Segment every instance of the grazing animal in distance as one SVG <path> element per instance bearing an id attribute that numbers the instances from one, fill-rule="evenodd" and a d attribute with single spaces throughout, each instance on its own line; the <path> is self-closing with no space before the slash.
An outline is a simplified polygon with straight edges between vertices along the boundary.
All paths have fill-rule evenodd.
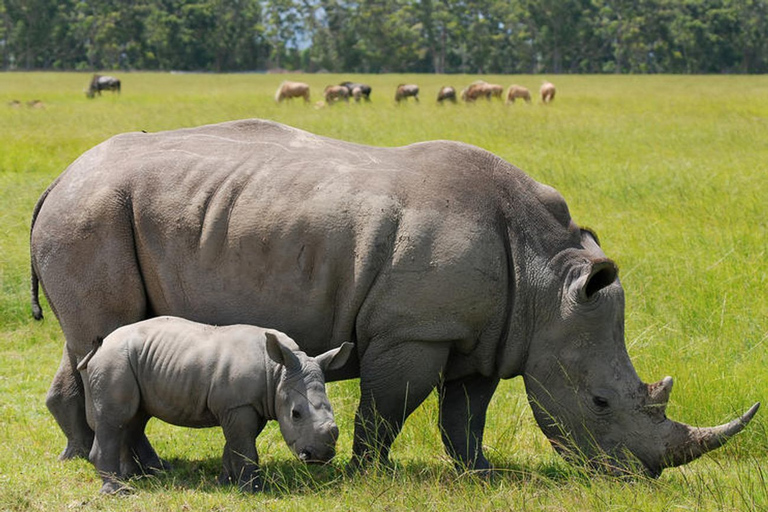
<path id="1" fill-rule="evenodd" d="M 327 373 L 327 381 L 360 378 L 351 466 L 386 462 L 393 442 L 410 414 L 437 389 L 440 427 L 444 448 L 460 469 L 487 470 L 491 467 L 483 452 L 486 412 L 500 380 L 522 376 L 535 419 L 558 452 L 591 461 L 601 469 L 616 473 L 638 469 L 656 477 L 664 468 L 684 464 L 725 443 L 754 417 L 758 404 L 727 425 L 698 428 L 673 421 L 665 415 L 673 383 L 670 377 L 648 385 L 640 379 L 627 352 L 624 334 L 624 292 L 615 263 L 603 251 L 594 233 L 576 224 L 562 195 L 490 152 L 460 142 L 430 141 L 399 147 L 374 147 L 330 139 L 274 122 L 252 119 L 163 132 L 118 134 L 81 155 L 42 194 L 33 212 L 30 239 L 32 315 L 42 318 L 38 294 L 41 285 L 67 340 L 45 403 L 68 438 L 63 459 L 89 453 L 94 437 L 86 421 L 82 381 L 75 369 L 91 349 L 92 341 L 124 325 L 157 315 L 174 315 L 213 325 L 266 325 L 286 333 L 309 355 L 317 355 L 352 339 L 357 350 L 344 367 Z"/>
<path id="2" fill-rule="evenodd" d="M 104 75 L 94 74 L 86 92 L 86 96 L 89 98 L 94 98 L 96 94 L 101 95 L 101 91 L 106 90 L 119 93 L 121 92 L 121 84 L 120 80 L 114 77 Z"/>
<path id="3" fill-rule="evenodd" d="M 490 91 L 490 96 L 497 99 L 501 100 L 504 91 L 503 86 L 502 86 L 498 84 L 488 84 L 488 86 L 487 86 Z"/>
<path id="4" fill-rule="evenodd" d="M 556 93 L 556 89 L 554 85 L 550 82 L 546 81 L 541 85 L 540 90 L 541 99 L 544 104 L 549 103 L 553 101 Z"/>
<path id="5" fill-rule="evenodd" d="M 437 102 L 441 104 L 445 101 L 450 101 L 453 103 L 457 102 L 456 92 L 454 88 L 450 86 L 443 86 L 439 91 L 437 97 Z"/>
<path id="6" fill-rule="evenodd" d="M 506 104 L 514 103 L 517 98 L 524 99 L 527 103 L 531 103 L 531 96 L 529 90 L 525 87 L 513 84 L 508 88 L 506 96 Z"/>
<path id="7" fill-rule="evenodd" d="M 324 96 L 326 104 L 331 105 L 341 100 L 348 102 L 349 98 L 350 91 L 346 87 L 339 85 L 328 85 L 324 91 Z"/>
<path id="8" fill-rule="evenodd" d="M 275 95 L 275 101 L 279 103 L 286 99 L 289 100 L 295 98 L 303 98 L 305 103 L 310 102 L 310 87 L 308 84 L 301 82 L 287 81 L 283 81 L 278 88 Z"/>
<path id="9" fill-rule="evenodd" d="M 362 99 L 363 97 L 367 103 L 371 101 L 370 97 L 372 90 L 371 86 L 367 84 L 357 83 L 348 81 L 344 81 L 340 85 L 344 86 L 349 90 L 351 95 L 355 98 L 354 90 L 359 88 Z"/>
<path id="10" fill-rule="evenodd" d="M 418 85 L 414 84 L 399 84 L 396 89 L 395 100 L 398 104 L 402 101 L 406 100 L 410 97 L 413 97 L 416 102 L 419 102 L 418 93 L 419 95 L 419 89 Z"/>
<path id="11" fill-rule="evenodd" d="M 471 103 L 475 101 L 479 98 L 483 98 L 490 100 L 493 92 L 491 85 L 483 80 L 478 80 L 470 84 L 461 91 L 461 99 L 468 103 Z"/>
<path id="12" fill-rule="evenodd" d="M 123 479 L 164 467 L 149 443 L 139 447 L 137 441 L 145 438 L 144 428 L 151 417 L 179 426 L 197 428 L 222 426 L 226 440 L 220 483 L 236 482 L 241 489 L 252 492 L 262 490 L 255 439 L 269 420 L 277 420 L 284 438 L 292 452 L 303 462 L 327 462 L 334 456 L 338 430 L 325 389 L 324 372 L 344 365 L 352 350 L 352 343 L 345 343 L 314 358 L 308 357 L 290 337 L 280 332 L 247 325 L 212 326 L 165 315 L 120 327 L 109 335 L 80 362 L 78 369 L 84 382 L 89 423 L 96 432 L 90 458 L 103 480 L 102 493 L 115 493 L 124 489 Z M 141 465 L 135 461 L 131 451 L 143 449 Z"/>

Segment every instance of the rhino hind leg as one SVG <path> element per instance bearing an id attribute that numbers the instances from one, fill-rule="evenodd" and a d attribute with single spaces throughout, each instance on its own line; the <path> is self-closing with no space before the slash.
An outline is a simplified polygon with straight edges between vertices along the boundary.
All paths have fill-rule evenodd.
<path id="1" fill-rule="evenodd" d="M 122 437 L 120 434 L 120 428 L 109 424 L 106 422 L 97 422 L 96 435 L 90 453 L 90 460 L 96 468 L 103 482 L 101 493 L 106 494 L 111 494 L 122 492 L 128 488 L 120 480 L 121 476 L 120 472 L 121 468 L 121 451 Z"/>
<path id="2" fill-rule="evenodd" d="M 391 446 L 409 415 L 425 400 L 438 384 L 450 351 L 449 343 L 424 342 L 398 343 L 388 341 L 372 344 L 361 358 L 360 403 L 356 414 L 351 469 L 359 469 L 377 463 L 387 466 Z"/>
<path id="3" fill-rule="evenodd" d="M 486 472 L 492 468 L 483 453 L 482 444 L 488 406 L 500 379 L 476 375 L 459 380 L 443 382 L 439 388 L 440 400 L 440 410 L 439 421 L 442 438 L 446 451 L 454 460 L 459 471 L 481 471 Z"/>
<path id="4" fill-rule="evenodd" d="M 128 477 L 140 475 L 151 475 L 159 471 L 170 469 L 170 464 L 160 459 L 145 434 L 145 428 L 148 420 L 152 417 L 141 411 L 127 425 L 124 430 L 121 457 L 121 466 L 120 473 L 122 477 Z"/>
<path id="5" fill-rule="evenodd" d="M 146 318 L 148 308 L 144 284 L 137 260 L 131 206 L 118 192 L 112 193 L 99 188 L 94 194 L 100 194 L 89 203 L 90 207 L 73 212 L 65 209 L 54 200 L 54 190 L 47 196 L 45 208 L 40 210 L 30 236 L 31 260 L 39 281 L 60 324 L 66 341 L 63 358 L 45 402 L 67 438 L 67 447 L 62 455 L 65 459 L 89 454 L 94 433 L 87 423 L 84 391 L 79 373 L 76 369 L 78 363 L 93 347 L 95 341 L 108 335 L 116 328 Z"/>
<path id="6" fill-rule="evenodd" d="M 80 374 L 75 368 L 77 364 L 75 357 L 65 345 L 62 359 L 46 398 L 46 404 L 49 410 L 66 436 L 68 443 L 58 459 L 65 460 L 80 457 L 88 459 L 94 439 L 94 432 L 88 424 L 86 416 L 84 388 Z"/>

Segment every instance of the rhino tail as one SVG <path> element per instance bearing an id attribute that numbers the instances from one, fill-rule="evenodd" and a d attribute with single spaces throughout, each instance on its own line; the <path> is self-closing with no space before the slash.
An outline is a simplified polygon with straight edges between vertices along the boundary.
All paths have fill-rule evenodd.
<path id="1" fill-rule="evenodd" d="M 82 371 L 86 369 L 90 361 L 97 351 L 101 346 L 103 342 L 103 337 L 97 337 L 93 343 L 93 347 L 79 363 L 76 367 L 77 371 Z"/>
<path id="2" fill-rule="evenodd" d="M 34 263 L 34 259 L 32 253 L 32 245 L 31 240 L 36 220 L 43 205 L 46 198 L 61 178 L 61 174 L 42 194 L 38 200 L 33 211 L 30 230 L 30 259 L 31 281 L 31 307 L 33 316 L 35 320 L 39 320 L 43 319 L 43 314 L 39 299 L 39 278 Z"/>

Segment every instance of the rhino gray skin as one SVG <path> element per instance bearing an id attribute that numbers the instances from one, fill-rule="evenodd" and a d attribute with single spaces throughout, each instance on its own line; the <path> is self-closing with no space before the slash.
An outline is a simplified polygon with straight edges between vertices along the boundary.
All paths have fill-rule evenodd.
<path id="1" fill-rule="evenodd" d="M 439 422 L 445 448 L 460 467 L 483 470 L 491 467 L 481 449 L 486 411 L 499 380 L 522 375 L 538 424 L 558 450 L 607 463 L 616 471 L 637 465 L 654 476 L 665 467 L 683 464 L 720 445 L 750 422 L 759 404 L 728 425 L 701 429 L 673 422 L 664 416 L 672 379 L 644 385 L 633 368 L 624 344 L 624 299 L 615 264 L 602 251 L 594 235 L 574 223 L 562 195 L 487 151 L 457 142 L 435 141 L 394 148 L 368 147 L 325 138 L 268 121 L 246 120 L 168 132 L 120 134 L 84 153 L 46 190 L 36 206 L 31 235 L 33 310 L 38 313 L 37 276 L 67 338 L 62 361 L 46 401 L 69 440 L 63 457 L 88 453 L 92 437 L 83 409 L 82 386 L 74 369 L 95 339 L 122 325 L 157 315 L 175 315 L 210 324 L 244 323 L 274 327 L 297 339 L 306 353 L 317 354 L 348 340 L 356 343 L 355 355 L 344 368 L 327 376 L 329 380 L 360 377 L 361 396 L 356 418 L 352 465 L 387 459 L 390 446 L 408 415 L 437 387 L 440 400 Z"/>
<path id="2" fill-rule="evenodd" d="M 286 443 L 299 459 L 309 462 L 327 462 L 334 456 L 338 430 L 325 389 L 324 372 L 344 365 L 353 346 L 348 342 L 315 358 L 308 357 L 293 340 L 283 333 L 247 325 L 215 327 L 174 317 L 159 317 L 120 327 L 104 339 L 102 344 L 83 359 L 78 367 L 85 385 L 87 417 L 96 434 L 89 457 L 103 478 L 102 493 L 115 493 L 123 488 L 122 479 L 164 466 L 147 442 L 144 454 L 131 454 L 135 440 L 144 436 L 145 425 L 152 416 L 175 425 L 196 428 L 222 426 L 226 442 L 222 458 L 223 466 L 220 482 L 237 482 L 242 489 L 250 491 L 262 490 L 255 439 L 269 420 L 277 420 Z"/>

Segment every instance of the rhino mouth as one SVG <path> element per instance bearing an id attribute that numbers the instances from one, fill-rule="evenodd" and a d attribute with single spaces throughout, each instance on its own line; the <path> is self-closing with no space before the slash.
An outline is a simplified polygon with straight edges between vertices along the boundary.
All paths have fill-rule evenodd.
<path id="1" fill-rule="evenodd" d="M 599 447 L 594 447 L 595 454 L 588 455 L 573 443 L 558 439 L 548 438 L 549 442 L 557 453 L 565 460 L 571 464 L 584 468 L 588 473 L 607 475 L 614 477 L 631 479 L 636 478 L 658 478 L 661 474 L 663 469 L 660 465 L 649 462 L 631 452 L 627 448 L 622 446 L 610 451 L 606 451 Z"/>
<path id="2" fill-rule="evenodd" d="M 316 465 L 321 465 L 329 463 L 335 457 L 335 449 L 327 447 L 323 449 L 319 449 L 315 447 L 309 446 L 295 451 L 297 458 L 304 463 Z"/>

